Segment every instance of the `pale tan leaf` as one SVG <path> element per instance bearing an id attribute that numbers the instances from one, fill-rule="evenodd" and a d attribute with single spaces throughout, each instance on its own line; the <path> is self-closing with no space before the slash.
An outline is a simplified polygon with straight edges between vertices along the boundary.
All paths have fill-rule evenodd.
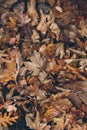
<path id="1" fill-rule="evenodd" d="M 57 56 L 61 57 L 59 58 L 62 59 L 65 53 L 64 50 L 64 44 L 62 43 L 60 43 L 56 45 L 56 56 Z"/>
<path id="2" fill-rule="evenodd" d="M 31 75 L 37 76 L 44 66 L 44 65 L 46 61 L 46 59 L 42 57 L 41 56 L 39 52 L 35 51 L 34 52 L 33 56 L 30 57 L 30 60 L 32 61 L 26 62 L 24 63 L 28 70 L 30 70 L 30 71 L 34 73 Z"/>

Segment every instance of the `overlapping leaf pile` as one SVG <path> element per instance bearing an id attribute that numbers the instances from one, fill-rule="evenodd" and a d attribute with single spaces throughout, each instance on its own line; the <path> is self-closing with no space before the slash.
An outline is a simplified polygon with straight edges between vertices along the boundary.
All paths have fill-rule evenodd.
<path id="1" fill-rule="evenodd" d="M 86 0 L 84 0 L 84 7 L 83 12 L 79 3 L 82 0 L 78 0 L 79 2 L 72 0 L 9 0 L 6 1 L 2 0 L 0 2 L 0 64 L 0 129 L 15 130 L 32 130 L 30 129 L 39 130 L 83 130 L 87 130 L 87 20 L 86 13 L 87 4 Z"/>

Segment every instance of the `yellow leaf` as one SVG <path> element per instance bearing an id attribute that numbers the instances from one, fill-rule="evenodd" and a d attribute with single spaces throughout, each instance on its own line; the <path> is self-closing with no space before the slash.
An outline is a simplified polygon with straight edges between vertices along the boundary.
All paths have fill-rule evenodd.
<path id="1" fill-rule="evenodd" d="M 44 115 L 44 119 L 45 117 L 48 121 L 49 120 L 54 117 L 58 115 L 58 111 L 56 110 L 57 109 L 52 108 L 48 109 Z"/>
<path id="2" fill-rule="evenodd" d="M 16 21 L 13 17 L 9 17 L 9 21 L 11 22 L 8 22 L 5 24 L 11 28 L 15 28 L 16 26 Z"/>
<path id="3" fill-rule="evenodd" d="M 9 17 L 10 22 L 16 25 L 16 21 L 13 17 Z"/>

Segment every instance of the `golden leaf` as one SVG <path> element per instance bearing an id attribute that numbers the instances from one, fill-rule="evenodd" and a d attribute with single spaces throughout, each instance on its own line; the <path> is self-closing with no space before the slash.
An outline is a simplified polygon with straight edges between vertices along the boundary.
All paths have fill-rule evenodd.
<path id="1" fill-rule="evenodd" d="M 58 115 L 59 114 L 57 110 L 55 108 L 51 108 L 49 109 L 44 113 L 43 117 L 49 120 L 54 117 Z"/>
<path id="2" fill-rule="evenodd" d="M 13 116 L 15 117 L 10 116 L 12 115 L 12 112 L 7 113 L 9 114 L 5 113 L 4 113 L 3 117 L 1 113 L 0 116 L 0 124 L 4 126 L 5 127 L 7 127 L 9 125 L 13 125 L 14 122 L 15 124 L 16 120 L 17 122 L 18 116 Z"/>
<path id="3" fill-rule="evenodd" d="M 16 25 L 16 21 L 13 17 L 9 17 L 10 22 Z"/>
<path id="4" fill-rule="evenodd" d="M 13 17 L 9 17 L 9 21 L 11 22 L 8 22 L 5 24 L 11 28 L 15 28 L 16 26 L 16 21 Z"/>

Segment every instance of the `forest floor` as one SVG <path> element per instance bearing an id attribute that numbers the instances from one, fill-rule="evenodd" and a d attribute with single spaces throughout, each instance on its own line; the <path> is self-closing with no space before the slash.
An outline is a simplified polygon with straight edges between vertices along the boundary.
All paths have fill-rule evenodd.
<path id="1" fill-rule="evenodd" d="M 87 16 L 87 1 L 76 0 L 77 2 L 73 0 L 5 0 L 0 0 L 0 130 L 87 130 Z"/>

